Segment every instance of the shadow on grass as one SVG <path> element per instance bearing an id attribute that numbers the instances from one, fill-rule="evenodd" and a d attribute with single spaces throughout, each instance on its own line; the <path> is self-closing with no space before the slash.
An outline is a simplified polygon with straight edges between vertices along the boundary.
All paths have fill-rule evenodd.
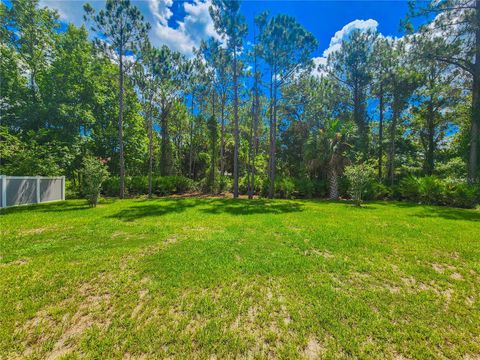
<path id="1" fill-rule="evenodd" d="M 182 200 L 173 200 L 173 203 L 168 203 L 164 201 L 155 201 L 157 200 L 146 201 L 139 205 L 131 206 L 107 217 L 110 218 L 118 219 L 129 222 L 146 217 L 158 217 L 169 214 L 183 212 L 187 209 L 197 206 L 197 201 L 191 201 L 180 199 Z"/>
<path id="2" fill-rule="evenodd" d="M 31 211 L 47 213 L 63 212 L 67 212 L 90 209 L 90 206 L 86 203 L 71 203 L 67 201 L 60 201 L 62 202 L 48 203 L 38 204 L 26 205 L 10 207 L 5 209 L 1 209 L 1 214 L 16 214 L 26 212 L 31 212 Z"/>
<path id="3" fill-rule="evenodd" d="M 411 214 L 411 216 L 422 218 L 441 218 L 449 220 L 480 221 L 480 212 L 476 210 L 446 207 L 427 205 L 417 204 L 405 202 L 396 202 L 390 204 L 400 208 L 409 208 L 421 210 L 417 213 Z"/>
<path id="4" fill-rule="evenodd" d="M 275 202 L 264 200 L 246 200 L 241 199 L 237 200 L 230 199 L 222 200 L 217 199 L 210 202 L 211 208 L 202 209 L 203 212 L 211 214 L 217 214 L 226 213 L 234 215 L 244 215 L 267 214 L 279 214 L 303 211 L 303 204 L 293 201 Z"/>
<path id="5" fill-rule="evenodd" d="M 225 213 L 233 215 L 275 214 L 303 211 L 303 205 L 295 202 L 274 202 L 263 200 L 248 200 L 218 199 L 204 199 L 184 198 L 180 199 L 172 198 L 167 198 L 160 200 L 142 200 L 139 205 L 131 206 L 107 217 L 119 219 L 126 221 L 133 221 L 141 218 L 150 217 L 158 217 L 175 213 L 181 213 L 190 208 L 196 208 L 200 211 L 207 214 L 220 214 Z"/>

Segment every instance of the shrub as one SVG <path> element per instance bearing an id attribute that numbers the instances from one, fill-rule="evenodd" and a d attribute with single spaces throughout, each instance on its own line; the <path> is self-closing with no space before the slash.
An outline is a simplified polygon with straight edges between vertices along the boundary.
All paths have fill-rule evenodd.
<path id="1" fill-rule="evenodd" d="M 477 186 L 470 185 L 462 181 L 447 179 L 445 182 L 445 202 L 447 205 L 464 208 L 473 208 L 479 203 L 480 199 L 479 187 Z"/>
<path id="2" fill-rule="evenodd" d="M 292 178 L 286 177 L 280 177 L 275 180 L 275 196 L 281 198 L 291 198 L 295 189 L 295 184 Z"/>
<path id="3" fill-rule="evenodd" d="M 128 181 L 126 181 L 126 187 L 128 190 L 129 194 L 136 195 L 148 194 L 148 176 L 135 176 L 128 178 Z M 153 179 L 152 182 L 153 184 Z"/>
<path id="4" fill-rule="evenodd" d="M 480 199 L 479 188 L 473 185 L 469 185 L 465 181 L 454 179 L 440 179 L 434 176 L 428 176 L 420 178 L 410 176 L 403 179 L 398 187 L 398 191 L 401 199 L 428 204 L 444 205 L 467 208 L 473 208 L 478 204 Z"/>
<path id="5" fill-rule="evenodd" d="M 193 180 L 180 176 L 154 176 L 152 179 L 152 192 L 157 195 L 162 196 L 187 192 L 190 191 L 195 190 L 195 184 Z M 126 190 L 129 195 L 144 195 L 148 194 L 148 176 L 134 176 L 130 177 L 126 177 L 125 182 Z M 119 192 L 119 177 L 110 177 L 105 183 L 103 187 L 103 193 L 108 196 L 118 196 Z"/>
<path id="6" fill-rule="evenodd" d="M 383 200 L 388 199 L 392 197 L 392 192 L 390 188 L 383 183 L 378 181 L 379 180 L 373 180 L 367 184 L 364 195 L 364 199 L 367 200 Z"/>
<path id="7" fill-rule="evenodd" d="M 87 200 L 90 206 L 94 207 L 97 205 L 98 199 L 103 182 L 108 178 L 109 174 L 106 166 L 99 159 L 89 156 L 84 158 L 81 171 L 82 177 L 82 191 L 83 195 Z"/>
<path id="8" fill-rule="evenodd" d="M 355 165 L 350 165 L 345 168 L 345 176 L 348 180 L 350 186 L 349 189 L 349 193 L 356 206 L 360 206 L 362 202 L 363 197 L 367 188 L 367 186 L 373 177 L 374 171 L 373 167 L 366 163 L 363 163 Z"/>
<path id="9" fill-rule="evenodd" d="M 434 176 L 426 176 L 418 179 L 419 188 L 418 186 L 420 201 L 425 204 L 443 204 L 444 202 L 445 187 L 441 180 Z"/>
<path id="10" fill-rule="evenodd" d="M 80 197 L 80 190 L 73 181 L 69 180 L 65 180 L 65 198 L 68 199 L 75 199 Z"/>
<path id="11" fill-rule="evenodd" d="M 398 188 L 398 193 L 402 199 L 408 200 L 414 202 L 420 202 L 420 183 L 417 177 L 412 176 L 408 176 L 400 181 Z"/>
<path id="12" fill-rule="evenodd" d="M 315 184 L 312 180 L 305 178 L 301 178 L 299 179 L 294 179 L 294 184 L 295 188 L 294 192 L 295 196 L 306 198 L 311 198 L 314 196 L 315 192 Z"/>
<path id="13" fill-rule="evenodd" d="M 274 196 L 277 198 L 291 198 L 295 190 L 295 184 L 293 179 L 289 177 L 276 177 L 275 182 L 275 192 Z M 265 197 L 269 196 L 268 195 L 270 180 L 267 178 L 263 180 L 261 191 L 261 195 Z"/>
<path id="14" fill-rule="evenodd" d="M 114 197 L 119 195 L 119 178 L 117 177 L 109 177 L 104 183 L 102 187 L 102 193 L 106 196 Z"/>

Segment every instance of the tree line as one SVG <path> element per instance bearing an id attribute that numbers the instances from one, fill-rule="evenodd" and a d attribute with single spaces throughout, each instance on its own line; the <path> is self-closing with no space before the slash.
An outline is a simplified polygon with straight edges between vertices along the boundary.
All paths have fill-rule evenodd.
<path id="1" fill-rule="evenodd" d="M 148 179 L 148 195 L 154 193 L 153 179 L 157 176 L 178 176 L 193 179 L 203 191 L 214 193 L 231 190 L 234 197 L 259 194 L 270 197 L 281 196 L 290 182 L 301 192 L 338 199 L 344 191 L 344 170 L 350 164 L 368 164 L 375 169 L 376 182 L 387 188 L 394 188 L 407 176 L 434 176 L 473 183 L 478 181 L 480 102 L 480 0 L 411 2 L 409 13 L 402 23 L 405 34 L 402 38 L 386 37 L 373 30 L 353 30 L 340 46 L 319 64 L 311 59 L 319 44 L 313 34 L 288 14 L 258 13 L 250 27 L 242 14 L 240 1 L 213 0 L 210 14 L 219 37 L 204 40 L 189 58 L 165 46 L 155 47 L 148 39 L 149 26 L 138 9 L 127 0 L 107 1 L 104 9 L 97 11 L 85 4 L 85 24 L 80 27 L 60 22 L 57 11 L 39 5 L 38 0 L 16 0 L 10 5 L 0 4 L 0 122 L 0 173 L 15 175 L 66 175 L 76 187 L 81 181 L 81 163 L 86 156 L 93 155 L 107 164 L 110 174 L 118 177 L 119 197 L 127 195 L 126 177 L 143 176 Z M 89 39 L 89 28 L 95 39 Z"/>

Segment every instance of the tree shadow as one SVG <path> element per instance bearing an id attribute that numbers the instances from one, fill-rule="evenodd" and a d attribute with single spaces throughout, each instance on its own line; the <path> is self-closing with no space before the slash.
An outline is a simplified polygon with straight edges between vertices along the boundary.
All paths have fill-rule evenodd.
<path id="1" fill-rule="evenodd" d="M 449 220 L 453 220 L 476 221 L 474 222 L 480 221 L 480 213 L 478 210 L 457 208 L 446 207 L 427 205 L 417 204 L 405 202 L 396 202 L 391 205 L 401 208 L 412 208 L 421 210 L 420 212 L 410 215 L 419 218 L 443 218 Z"/>
<path id="2" fill-rule="evenodd" d="M 127 222 L 131 222 L 146 217 L 160 217 L 168 214 L 185 212 L 185 210 L 199 205 L 197 201 L 181 199 L 168 199 L 168 201 L 173 201 L 173 203 L 167 203 L 161 200 L 158 201 L 154 200 L 143 200 L 139 201 L 140 204 L 131 206 L 112 215 L 108 216 L 108 218 L 120 219 Z"/>
<path id="3" fill-rule="evenodd" d="M 225 213 L 233 215 L 275 214 L 303 211 L 303 205 L 296 202 L 274 202 L 263 200 L 230 199 L 180 198 L 166 198 L 162 200 L 141 200 L 136 204 L 107 217 L 118 219 L 129 222 L 142 218 L 149 217 L 160 217 L 168 214 L 181 213 L 190 208 L 199 208 L 200 211 L 207 214 L 220 214 Z"/>
<path id="4" fill-rule="evenodd" d="M 480 220 L 480 212 L 473 210 L 460 209 L 448 208 L 431 208 L 419 214 L 412 215 L 419 218 L 441 218 L 449 220 L 459 220 L 479 222 Z"/>
<path id="5" fill-rule="evenodd" d="M 251 200 L 243 199 L 213 199 L 208 202 L 212 207 L 200 210 L 203 212 L 210 214 L 216 214 L 227 213 L 233 215 L 244 215 L 267 214 L 277 214 L 297 212 L 303 211 L 303 204 L 292 201 L 285 201 L 279 202 L 260 199 Z"/>
<path id="6" fill-rule="evenodd" d="M 11 207 L 3 209 L 0 209 L 0 214 L 18 214 L 31 211 L 47 213 L 63 212 L 67 212 L 90 209 L 90 207 L 87 203 L 81 204 L 62 201 L 61 202 L 49 203 L 44 203 L 27 205 Z"/>

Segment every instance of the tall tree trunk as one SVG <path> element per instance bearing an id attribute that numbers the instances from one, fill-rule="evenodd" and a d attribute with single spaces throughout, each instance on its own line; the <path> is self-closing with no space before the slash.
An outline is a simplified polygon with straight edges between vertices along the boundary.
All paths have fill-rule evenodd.
<path id="1" fill-rule="evenodd" d="M 273 198 L 275 193 L 275 188 L 276 166 L 276 145 L 277 135 L 276 137 L 277 131 L 277 84 L 275 81 L 274 87 L 273 120 L 273 132 L 272 155 L 272 170 L 271 168 L 272 173 L 271 190 L 270 188 L 271 194 L 271 198 Z"/>
<path id="2" fill-rule="evenodd" d="M 276 72 L 276 66 L 274 66 L 273 75 L 270 80 L 273 82 L 273 93 L 271 96 L 273 97 L 271 105 L 271 113 L 270 140 L 270 157 L 269 155 L 270 163 L 270 169 L 269 192 L 269 197 L 271 200 L 274 196 L 275 190 L 275 182 L 276 144 L 276 109 L 277 95 Z"/>
<path id="3" fill-rule="evenodd" d="M 123 83 L 124 79 L 123 56 L 123 50 L 124 49 L 120 48 L 119 65 L 119 116 L 118 127 L 119 149 L 119 156 L 120 178 L 120 191 L 119 196 L 122 200 L 124 198 L 125 190 L 125 163 L 124 154 L 123 131 Z"/>
<path id="4" fill-rule="evenodd" d="M 475 51 L 475 61 L 473 75 L 472 102 L 472 116 L 470 136 L 469 176 L 468 177 L 469 183 L 475 183 L 477 180 L 478 158 L 478 144 L 480 121 L 480 0 L 476 0 L 476 12 Z"/>
<path id="5" fill-rule="evenodd" d="M 396 143 L 395 145 L 396 137 L 396 129 L 399 113 L 398 104 L 396 104 L 396 100 L 394 97 L 393 102 L 393 109 L 392 120 L 390 126 L 390 143 L 388 163 L 388 176 L 390 181 L 390 185 L 393 186 L 395 178 L 395 161 Z"/>
<path id="6" fill-rule="evenodd" d="M 469 168 L 469 182 L 474 184 L 477 180 L 478 158 L 478 144 L 480 121 L 480 76 L 476 75 L 476 79 L 474 79 L 473 91 L 472 96 L 472 120 L 470 134 L 470 145 Z"/>
<path id="7" fill-rule="evenodd" d="M 273 124 L 273 100 L 274 102 L 273 95 L 273 68 L 270 73 L 270 86 L 269 90 L 270 94 L 269 115 L 269 155 L 268 170 L 269 186 L 268 197 L 273 199 L 273 194 L 272 173 L 271 168 L 272 170 L 272 161 L 273 163 L 272 150 L 274 125 Z"/>
<path id="8" fill-rule="evenodd" d="M 152 185 L 153 163 L 153 126 L 152 115 L 149 109 L 148 118 L 148 128 L 149 150 L 149 166 L 148 187 L 148 197 L 151 198 L 152 196 Z"/>
<path id="9" fill-rule="evenodd" d="M 214 193 L 215 191 L 215 179 L 216 157 L 216 139 L 217 125 L 215 115 L 215 91 L 212 91 L 212 115 L 214 122 L 214 128 L 212 131 L 212 145 L 211 166 L 211 170 L 210 174 L 211 182 L 211 192 Z"/>
<path id="10" fill-rule="evenodd" d="M 161 176 L 167 176 L 171 175 L 170 170 L 170 159 L 169 142 L 168 121 L 169 111 L 166 107 L 162 111 L 160 121 L 161 119 L 161 157 L 160 170 Z"/>
<path id="11" fill-rule="evenodd" d="M 334 200 L 338 200 L 339 196 L 339 195 L 338 173 L 336 167 L 334 166 L 330 166 L 328 178 L 329 182 L 329 199 Z"/>
<path id="12" fill-rule="evenodd" d="M 435 118 L 434 120 L 435 115 L 433 110 L 432 97 L 428 103 L 427 118 L 427 147 L 425 163 L 425 171 L 427 175 L 432 175 L 434 170 L 434 158 L 435 144 L 434 140 L 435 134 Z"/>
<path id="13" fill-rule="evenodd" d="M 190 125 L 190 137 L 189 156 L 189 177 L 193 179 L 193 142 L 194 122 L 194 94 L 192 91 L 191 105 L 191 109 L 192 119 Z"/>
<path id="14" fill-rule="evenodd" d="M 249 199 L 252 199 L 255 191 L 255 164 L 257 141 L 257 132 L 259 112 L 259 102 L 258 83 L 257 60 L 256 30 L 255 26 L 253 27 L 254 51 L 254 99 L 252 109 L 252 116 L 253 114 L 252 123 L 252 129 L 251 152 L 251 162 L 250 166 L 251 172 L 250 184 L 249 195 Z"/>
<path id="15" fill-rule="evenodd" d="M 252 102 L 252 106 L 251 111 L 252 119 L 250 129 L 249 147 L 248 158 L 248 198 L 251 199 L 253 198 L 252 177 L 253 171 L 252 165 L 253 167 L 253 161 L 252 163 L 253 158 L 254 138 L 254 130 L 253 132 L 254 124 L 254 99 Z"/>
<path id="16" fill-rule="evenodd" d="M 380 111 L 379 118 L 379 143 L 378 164 L 378 178 L 380 182 L 382 180 L 383 155 L 383 133 L 384 101 L 383 86 L 382 84 L 380 88 L 379 105 L 379 113 Z"/>
<path id="17" fill-rule="evenodd" d="M 238 87 L 237 80 L 238 82 L 237 75 L 237 59 L 236 48 L 234 48 L 233 71 L 233 76 L 234 98 L 234 170 L 233 168 L 234 185 L 233 194 L 234 198 L 238 198 L 239 193 L 238 192 L 238 166 L 239 144 L 239 135 L 238 102 Z"/>
<path id="18" fill-rule="evenodd" d="M 221 138 L 220 159 L 220 188 L 223 192 L 224 188 L 224 183 L 225 161 L 225 118 L 224 113 L 226 98 L 225 94 L 222 94 L 221 105 Z"/>
<path id="19" fill-rule="evenodd" d="M 254 124 L 253 135 L 254 139 L 253 144 L 253 151 L 252 156 L 253 154 L 252 163 L 252 180 L 251 178 L 252 184 L 252 198 L 255 191 L 255 186 L 256 158 L 258 143 L 258 129 L 259 119 L 260 105 L 258 89 L 258 79 L 257 82 L 255 92 L 255 105 Z"/>

